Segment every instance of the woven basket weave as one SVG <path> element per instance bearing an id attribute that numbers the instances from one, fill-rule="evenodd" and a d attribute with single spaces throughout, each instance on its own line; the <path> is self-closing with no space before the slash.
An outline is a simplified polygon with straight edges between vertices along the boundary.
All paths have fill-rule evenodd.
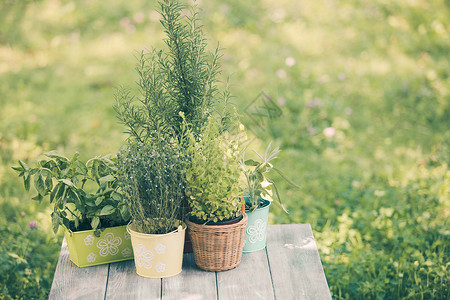
<path id="1" fill-rule="evenodd" d="M 208 271 L 222 271 L 232 269 L 238 266 L 241 260 L 243 247 L 245 239 L 245 233 L 247 222 L 247 216 L 244 212 L 242 219 L 238 223 L 223 225 L 202 225 L 187 221 L 189 234 L 192 242 L 195 261 L 199 268 Z"/>

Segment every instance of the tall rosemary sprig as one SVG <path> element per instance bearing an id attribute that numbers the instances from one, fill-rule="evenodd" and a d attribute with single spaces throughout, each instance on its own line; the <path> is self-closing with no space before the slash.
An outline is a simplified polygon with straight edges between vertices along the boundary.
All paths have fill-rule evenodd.
<path id="1" fill-rule="evenodd" d="M 175 134 L 178 138 L 181 133 L 182 122 L 180 111 L 184 115 L 187 123 L 191 124 L 193 133 L 197 136 L 203 126 L 211 114 L 218 112 L 217 116 L 225 129 L 228 118 L 227 109 L 229 102 L 229 95 L 227 87 L 221 92 L 218 88 L 219 81 L 216 76 L 220 73 L 220 52 L 218 46 L 213 54 L 207 51 L 207 42 L 198 18 L 198 7 L 192 6 L 188 15 L 183 15 L 184 6 L 177 0 L 161 0 L 160 4 L 161 24 L 166 34 L 165 42 L 167 47 L 166 51 L 153 50 L 145 55 L 142 51 L 138 59 L 137 71 L 139 78 L 137 82 L 140 90 L 140 95 L 136 97 L 132 96 L 127 89 L 120 88 L 115 95 L 116 101 L 115 109 L 120 120 L 126 127 L 131 137 L 141 142 L 149 140 L 155 131 L 170 135 Z"/>

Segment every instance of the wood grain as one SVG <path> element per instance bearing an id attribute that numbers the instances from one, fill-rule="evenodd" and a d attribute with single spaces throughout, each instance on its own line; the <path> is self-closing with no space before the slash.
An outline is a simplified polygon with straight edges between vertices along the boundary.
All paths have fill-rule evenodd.
<path id="1" fill-rule="evenodd" d="M 249 300 L 258 299 L 331 299 L 327 283 L 311 228 L 309 224 L 294 224 L 290 225 L 268 225 L 267 249 L 251 253 L 245 253 L 239 266 L 232 270 L 221 272 L 208 272 L 200 270 L 195 264 L 193 254 L 189 253 L 184 254 L 183 271 L 178 276 L 162 279 L 151 279 L 138 276 L 135 269 L 134 260 L 126 261 L 91 267 L 79 268 L 70 261 L 66 242 L 64 239 L 50 294 L 49 299 L 158 299 L 170 300 L 175 299 L 197 300 L 224 299 L 228 300 L 239 299 Z"/>
<path id="2" fill-rule="evenodd" d="M 260 299 L 270 300 L 274 299 L 274 293 L 265 249 L 251 253 L 244 253 L 240 264 L 237 268 L 227 271 L 221 272 L 217 272 L 217 282 L 219 299 L 241 300 Z"/>
<path id="3" fill-rule="evenodd" d="M 331 299 L 331 295 L 326 280 L 311 228 L 309 224 L 296 224 L 294 225 L 272 225 L 268 227 L 267 248 L 267 252 L 276 299 Z"/>
<path id="4" fill-rule="evenodd" d="M 129 261 L 119 262 L 110 264 L 110 268 L 108 282 L 108 286 L 105 299 L 147 299 L 151 300 L 156 299 L 161 299 L 161 279 L 144 278 L 136 274 L 134 259 Z"/>
<path id="5" fill-rule="evenodd" d="M 54 277 L 51 290 L 48 298 L 57 300 L 64 299 L 104 299 L 107 282 L 108 272 L 108 265 L 103 265 L 80 268 L 78 267 L 70 261 L 66 240 L 64 239 L 62 244 L 61 251 Z"/>
<path id="6" fill-rule="evenodd" d="M 179 275 L 172 277 L 162 279 L 163 286 L 162 289 L 162 299 L 167 300 L 176 300 L 180 299 L 191 300 L 212 300 L 217 299 L 216 280 L 216 276 L 214 272 L 207 272 L 200 269 L 195 265 L 193 253 L 185 253 L 183 257 L 183 262 L 182 271 Z"/>

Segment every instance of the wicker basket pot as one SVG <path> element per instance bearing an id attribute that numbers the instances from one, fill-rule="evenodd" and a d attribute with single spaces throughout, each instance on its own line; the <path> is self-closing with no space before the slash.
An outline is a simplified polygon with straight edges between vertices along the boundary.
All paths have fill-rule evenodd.
<path id="1" fill-rule="evenodd" d="M 192 242 L 195 261 L 199 268 L 208 271 L 222 271 L 232 269 L 238 266 L 242 257 L 242 253 L 245 237 L 245 233 L 248 216 L 244 213 L 242 219 L 236 223 L 221 225 L 202 225 L 187 221 L 190 238 Z"/>

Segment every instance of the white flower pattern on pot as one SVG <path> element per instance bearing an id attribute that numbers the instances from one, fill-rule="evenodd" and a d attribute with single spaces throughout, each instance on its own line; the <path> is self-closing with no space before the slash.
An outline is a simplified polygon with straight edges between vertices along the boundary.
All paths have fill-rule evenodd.
<path id="1" fill-rule="evenodd" d="M 132 255 L 132 251 L 131 249 L 127 247 L 128 248 L 123 249 L 121 252 L 123 257 L 128 257 Z"/>
<path id="2" fill-rule="evenodd" d="M 84 238 L 84 242 L 86 246 L 92 245 L 94 241 L 94 237 L 93 236 L 89 234 L 90 235 L 88 235 Z"/>
<path id="3" fill-rule="evenodd" d="M 125 231 L 124 236 L 124 237 L 126 240 L 130 240 L 131 238 L 130 234 L 129 233 Z"/>
<path id="4" fill-rule="evenodd" d="M 119 250 L 118 246 L 122 244 L 122 239 L 119 237 L 115 237 L 113 233 L 108 233 L 106 234 L 105 234 L 104 238 L 99 240 L 97 243 L 97 247 L 100 249 L 99 254 L 104 257 L 108 255 L 108 254 L 112 255 L 116 255 L 117 254 Z"/>
<path id="5" fill-rule="evenodd" d="M 254 224 L 254 225 L 249 226 L 247 229 L 247 233 L 249 236 L 248 240 L 249 240 L 250 243 L 256 243 L 257 241 L 261 241 L 264 239 L 265 229 L 265 222 L 261 219 L 257 219 Z"/>
<path id="6" fill-rule="evenodd" d="M 149 250 L 147 250 L 143 244 L 138 244 L 134 249 L 134 256 L 136 264 L 140 267 L 145 267 L 143 268 L 150 269 L 152 266 L 152 260 L 154 256 L 153 252 Z"/>
<path id="7" fill-rule="evenodd" d="M 95 255 L 92 251 L 87 257 L 87 261 L 90 263 L 95 262 L 96 258 L 96 253 Z"/>
<path id="8" fill-rule="evenodd" d="M 165 272 L 166 268 L 166 264 L 165 264 L 161 262 L 159 262 L 159 263 L 155 265 L 156 271 L 160 273 Z"/>
<path id="9" fill-rule="evenodd" d="M 161 244 L 156 245 L 155 250 L 157 254 L 164 254 L 166 249 L 166 246 L 160 243 Z"/>

